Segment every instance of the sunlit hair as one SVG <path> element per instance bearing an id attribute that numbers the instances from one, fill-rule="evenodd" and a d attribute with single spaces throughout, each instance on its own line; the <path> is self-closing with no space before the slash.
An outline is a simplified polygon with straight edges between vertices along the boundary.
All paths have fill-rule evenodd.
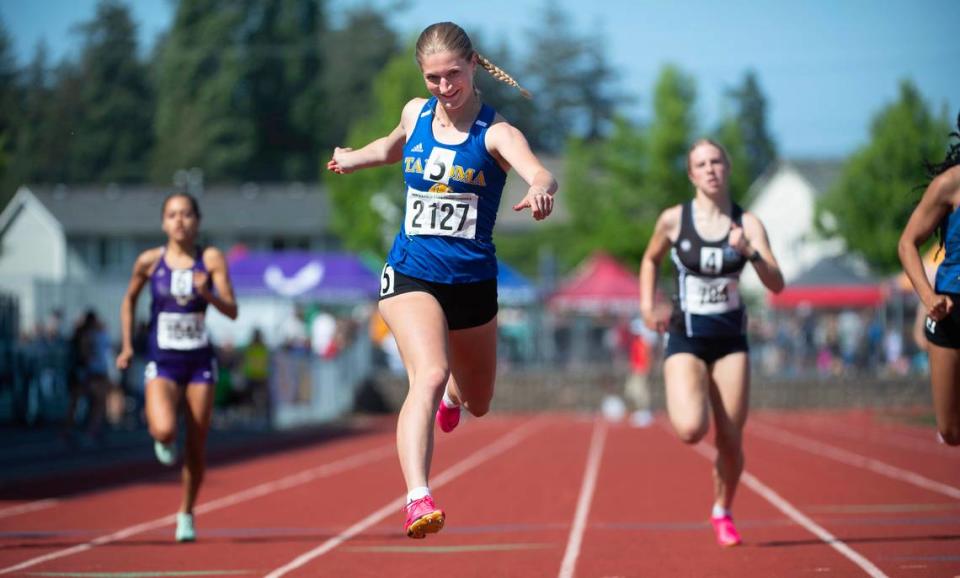
<path id="1" fill-rule="evenodd" d="M 428 26 L 420 35 L 416 44 L 416 58 L 418 63 L 422 68 L 424 57 L 443 52 L 450 52 L 460 58 L 470 60 L 475 56 L 481 67 L 497 80 L 515 88 L 526 98 L 532 98 L 531 92 L 520 86 L 518 82 L 510 75 L 474 49 L 471 40 L 463 29 L 455 23 L 449 22 L 440 22 Z"/>
<path id="2" fill-rule="evenodd" d="M 162 215 L 165 214 L 166 208 L 170 200 L 179 197 L 187 199 L 191 206 L 191 209 L 199 222 L 202 218 L 198 203 L 195 197 L 188 193 L 182 192 L 175 192 L 168 195 L 164 200 L 162 206 Z"/>
<path id="3" fill-rule="evenodd" d="M 690 163 L 690 159 L 692 154 L 695 149 L 702 145 L 708 145 L 712 146 L 720 151 L 725 164 L 729 168 L 731 165 L 730 158 L 726 150 L 722 145 L 710 138 L 700 138 L 694 142 L 688 150 L 687 157 L 687 168 L 689 173 L 691 168 Z"/>

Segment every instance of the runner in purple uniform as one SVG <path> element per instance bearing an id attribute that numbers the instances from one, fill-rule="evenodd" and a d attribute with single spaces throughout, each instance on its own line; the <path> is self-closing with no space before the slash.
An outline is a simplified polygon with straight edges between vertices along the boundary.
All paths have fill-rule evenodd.
<path id="1" fill-rule="evenodd" d="M 120 370 L 128 368 L 133 354 L 132 339 L 136 302 L 144 285 L 149 283 L 152 296 L 147 367 L 145 371 L 147 420 L 157 459 L 166 465 L 173 465 L 177 461 L 176 440 L 177 408 L 184 399 L 186 428 L 185 456 L 182 470 L 183 498 L 177 518 L 176 540 L 182 542 L 195 540 L 193 509 L 205 469 L 205 445 L 213 406 L 216 372 L 213 349 L 205 325 L 205 312 L 209 303 L 230 319 L 236 319 L 238 310 L 224 256 L 217 248 L 198 246 L 196 242 L 201 216 L 196 200 L 188 194 L 174 193 L 163 202 L 162 227 L 168 238 L 167 245 L 145 251 L 136 260 L 129 285 L 121 306 L 122 349 L 115 362 Z"/>

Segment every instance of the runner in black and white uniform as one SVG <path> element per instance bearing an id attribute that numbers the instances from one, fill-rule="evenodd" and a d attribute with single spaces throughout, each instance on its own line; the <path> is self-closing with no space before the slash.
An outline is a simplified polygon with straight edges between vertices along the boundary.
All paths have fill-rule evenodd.
<path id="1" fill-rule="evenodd" d="M 666 357 L 676 353 L 691 353 L 709 364 L 731 353 L 748 350 L 746 335 L 746 311 L 739 292 L 739 277 L 749 257 L 742 254 L 729 244 L 729 233 L 716 240 L 706 240 L 699 235 L 694 224 L 695 204 L 692 200 L 682 204 L 679 233 L 671 248 L 671 257 L 676 273 L 676 282 L 672 313 L 669 324 Z M 731 203 L 730 223 L 737 228 L 742 228 L 743 211 L 738 205 Z"/>
<path id="2" fill-rule="evenodd" d="M 741 543 L 730 510 L 743 465 L 742 432 L 747 416 L 749 393 L 749 361 L 746 334 L 746 314 L 739 290 L 739 274 L 749 261 L 767 289 L 778 293 L 784 286 L 782 274 L 770 249 L 765 230 L 757 217 L 733 204 L 728 191 L 729 157 L 719 144 L 706 139 L 697 141 L 688 153 L 688 175 L 697 192 L 691 201 L 669 208 L 660 215 L 642 261 L 640 277 L 641 311 L 648 328 L 669 332 L 664 363 L 667 409 L 671 424 L 682 441 L 693 444 L 702 439 L 708 432 L 711 409 L 714 418 L 717 454 L 714 466 L 715 492 L 711 519 L 719 545 L 734 546 Z M 672 313 L 655 303 L 655 290 L 660 263 L 669 250 L 678 274 Z"/>

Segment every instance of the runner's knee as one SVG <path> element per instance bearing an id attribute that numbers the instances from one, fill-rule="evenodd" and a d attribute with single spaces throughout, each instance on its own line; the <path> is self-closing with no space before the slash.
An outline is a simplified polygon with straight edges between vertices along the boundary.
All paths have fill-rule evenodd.
<path id="1" fill-rule="evenodd" d="M 444 366 L 437 365 L 432 367 L 425 368 L 417 371 L 413 379 L 413 385 L 415 388 L 441 394 L 446 384 L 450 374 L 449 369 Z"/>
<path id="2" fill-rule="evenodd" d="M 176 432 L 174 423 L 170 422 L 171 423 L 155 424 L 150 423 L 149 428 L 151 437 L 157 441 L 166 444 L 172 442 L 175 438 Z"/>
<path id="3" fill-rule="evenodd" d="M 708 430 L 707 424 L 703 423 L 676 424 L 676 422 L 673 427 L 679 439 L 683 442 L 689 444 L 696 444 L 705 436 Z"/>

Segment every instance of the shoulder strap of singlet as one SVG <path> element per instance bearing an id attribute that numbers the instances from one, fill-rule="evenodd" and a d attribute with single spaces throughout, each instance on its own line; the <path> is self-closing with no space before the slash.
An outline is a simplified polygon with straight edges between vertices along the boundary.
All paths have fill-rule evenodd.
<path id="1" fill-rule="evenodd" d="M 496 116 L 496 112 L 494 108 L 486 104 L 483 104 L 475 122 L 474 127 L 482 130 L 489 128 L 489 126 L 493 124 Z"/>
<path id="2" fill-rule="evenodd" d="M 734 203 L 733 202 L 731 212 L 731 220 L 739 226 L 743 226 L 742 219 L 744 211 L 738 204 Z"/>
<path id="3" fill-rule="evenodd" d="M 695 233 L 695 230 L 693 226 L 693 211 L 692 200 L 688 200 L 681 205 L 681 217 L 680 236 L 689 235 Z"/>
<path id="4" fill-rule="evenodd" d="M 197 268 L 198 265 L 202 265 L 205 270 L 205 265 L 203 261 L 203 255 L 206 247 L 201 245 L 197 245 L 195 249 L 195 259 L 194 268 Z"/>
<path id="5" fill-rule="evenodd" d="M 437 97 L 430 97 L 424 104 L 421 109 L 418 120 L 432 115 L 437 101 Z"/>

